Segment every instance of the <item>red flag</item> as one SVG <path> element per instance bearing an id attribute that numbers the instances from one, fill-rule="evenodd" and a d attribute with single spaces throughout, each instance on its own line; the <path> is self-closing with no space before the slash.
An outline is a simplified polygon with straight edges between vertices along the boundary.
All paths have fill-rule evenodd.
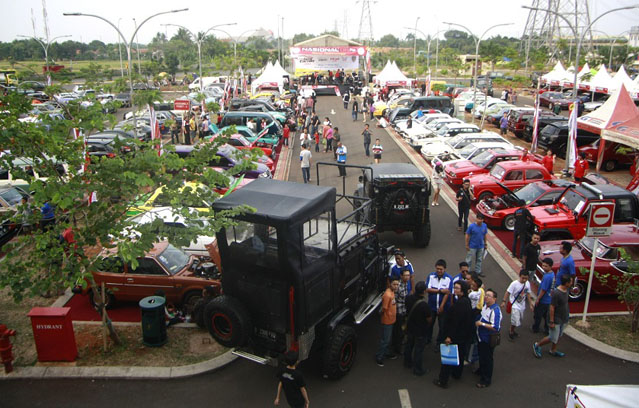
<path id="1" fill-rule="evenodd" d="M 537 148 L 538 141 L 539 125 L 540 107 L 539 88 L 539 82 L 537 92 L 535 99 L 535 109 L 533 119 L 533 130 L 531 148 L 531 152 L 536 152 Z"/>

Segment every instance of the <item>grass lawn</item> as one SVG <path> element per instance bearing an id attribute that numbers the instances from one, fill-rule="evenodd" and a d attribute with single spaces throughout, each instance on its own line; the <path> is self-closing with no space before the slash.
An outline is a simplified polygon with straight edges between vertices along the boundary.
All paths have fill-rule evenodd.
<path id="1" fill-rule="evenodd" d="M 631 321 L 629 316 L 598 316 L 594 317 L 588 317 L 588 321 L 591 325 L 587 330 L 574 324 L 582 318 L 572 318 L 570 323 L 572 327 L 604 343 L 617 348 L 633 352 L 639 352 L 639 332 L 635 333 L 630 332 Z"/>

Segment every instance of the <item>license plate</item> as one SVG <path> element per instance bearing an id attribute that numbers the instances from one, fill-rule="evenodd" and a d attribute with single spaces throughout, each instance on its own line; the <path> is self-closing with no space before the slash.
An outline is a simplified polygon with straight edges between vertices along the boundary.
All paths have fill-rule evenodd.
<path id="1" fill-rule="evenodd" d="M 404 211 L 409 209 L 409 205 L 407 204 L 395 204 L 393 208 L 394 210 L 399 211 Z"/>

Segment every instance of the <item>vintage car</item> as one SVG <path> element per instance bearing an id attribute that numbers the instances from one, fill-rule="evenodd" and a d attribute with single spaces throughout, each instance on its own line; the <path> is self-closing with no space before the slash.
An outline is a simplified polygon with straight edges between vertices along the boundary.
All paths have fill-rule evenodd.
<path id="1" fill-rule="evenodd" d="M 480 174 L 469 177 L 473 194 L 477 200 L 485 200 L 493 197 L 500 196 L 506 193 L 501 183 L 510 189 L 514 190 L 536 181 L 551 180 L 555 177 L 547 171 L 543 165 L 529 161 L 505 161 L 495 165 L 489 174 Z"/>
<path id="2" fill-rule="evenodd" d="M 605 143 L 601 168 L 606 171 L 613 171 L 620 165 L 625 165 L 630 166 L 634 161 L 638 154 L 639 154 L 637 150 L 617 143 L 609 141 Z M 592 143 L 578 148 L 579 153 L 584 153 L 586 156 L 586 160 L 592 163 L 596 163 L 598 159 L 600 138 Z"/>
<path id="3" fill-rule="evenodd" d="M 159 187 L 154 192 L 140 196 L 127 211 L 127 216 L 134 216 L 159 207 L 171 206 L 170 197 L 163 193 L 163 187 Z M 206 213 L 210 211 L 211 203 L 203 201 L 198 203 L 190 203 L 189 207 L 201 212 L 205 212 Z M 208 187 L 202 184 L 190 182 L 186 182 L 183 188 L 198 189 L 204 189 L 208 190 Z"/>
<path id="4" fill-rule="evenodd" d="M 565 97 L 565 95 L 560 92 L 545 92 L 540 95 L 539 105 L 542 106 L 547 107 L 552 110 L 555 105 L 560 105 L 562 109 L 568 109 L 573 100 Z"/>
<path id="5" fill-rule="evenodd" d="M 521 160 L 524 150 L 519 148 L 507 149 L 498 148 L 484 151 L 469 160 L 461 160 L 446 164 L 444 168 L 446 181 L 451 184 L 456 185 L 461 185 L 464 179 L 472 175 L 487 173 L 492 169 L 494 165 L 502 161 Z M 541 163 L 542 158 L 536 154 L 526 153 L 529 160 Z"/>
<path id="6" fill-rule="evenodd" d="M 581 239 L 585 234 L 591 202 L 606 200 L 615 202 L 614 223 L 632 222 L 639 217 L 639 198 L 629 191 L 613 184 L 601 184 L 593 185 L 583 183 L 575 188 L 567 189 L 557 201 L 551 205 L 541 206 L 529 209 L 534 219 L 534 230 L 540 234 L 542 240 L 571 239 Z"/>
<path id="7" fill-rule="evenodd" d="M 258 148 L 262 150 L 263 154 L 258 160 L 258 162 L 266 165 L 269 169 L 269 170 L 273 171 L 275 166 L 273 158 L 275 157 L 275 150 L 267 147 L 260 147 L 256 146 L 255 142 L 249 142 L 243 135 L 239 134 L 234 134 L 229 137 L 227 143 L 232 146 L 239 150 L 251 150 L 255 148 Z M 216 136 L 213 136 L 210 140 L 214 140 Z"/>
<path id="8" fill-rule="evenodd" d="M 247 126 L 235 126 L 235 132 L 245 137 L 249 142 L 254 143 L 256 147 L 264 148 L 268 148 L 274 151 L 279 142 L 279 138 L 269 135 L 267 131 L 263 130 L 257 134 Z M 231 127 L 225 127 L 219 130 L 219 133 L 223 133 Z M 205 137 L 205 141 L 206 140 L 211 137 Z"/>
<path id="9" fill-rule="evenodd" d="M 507 142 L 505 139 L 496 133 L 492 132 L 478 132 L 476 133 L 461 133 L 451 138 L 439 138 L 425 139 L 421 149 L 421 154 L 429 163 L 433 158 L 446 153 L 450 153 L 456 150 L 460 150 L 472 143 L 479 142 Z"/>
<path id="10" fill-rule="evenodd" d="M 639 262 L 639 228 L 634 224 L 617 224 L 612 227 L 611 236 L 599 238 L 596 254 L 595 267 L 596 274 L 592 281 L 592 294 L 616 294 L 617 282 L 614 277 L 628 277 L 628 263 L 621 258 L 621 250 L 625 251 L 630 257 L 632 261 Z M 569 300 L 578 301 L 585 298 L 595 238 L 584 237 L 574 242 L 571 255 L 575 263 L 576 279 L 569 292 Z M 548 257 L 554 260 L 553 268 L 554 272 L 558 270 L 562 256 L 559 251 L 562 241 L 549 241 L 541 243 L 540 259 Z M 537 280 L 541 279 L 544 273 L 539 264 L 536 273 Z M 603 281 L 596 276 L 607 276 Z M 635 279 L 639 279 L 639 275 L 635 275 Z"/>
<path id="11" fill-rule="evenodd" d="M 484 215 L 484 221 L 489 227 L 498 228 L 502 228 L 513 231 L 515 222 L 514 215 L 515 211 L 522 206 L 533 207 L 544 205 L 553 204 L 562 193 L 573 184 L 568 181 L 561 179 L 555 179 L 546 181 L 540 181 L 529 184 L 514 192 L 504 185 L 502 187 L 507 193 L 497 198 L 490 198 L 486 200 L 479 201 L 475 211 Z"/>
<path id="12" fill-rule="evenodd" d="M 97 267 L 92 273 L 95 284 L 99 287 L 104 283 L 107 295 L 105 305 L 107 309 L 112 308 L 117 301 L 138 301 L 146 297 L 154 295 L 158 289 L 165 293 L 167 302 L 182 306 L 188 313 L 201 298 L 203 287 L 212 286 L 220 293 L 220 278 L 218 270 L 212 262 L 203 262 L 198 258 L 188 254 L 165 241 L 155 244 L 143 257 L 137 258 L 138 264 L 136 268 L 118 256 L 117 249 L 106 249 L 101 252 Z M 95 307 L 96 303 L 93 297 L 93 292 L 85 284 L 85 288 L 75 287 L 74 293 L 88 292 L 90 301 Z"/>
<path id="13" fill-rule="evenodd" d="M 230 169 L 243 163 L 242 157 L 243 156 L 238 149 L 228 144 L 224 144 L 218 148 L 217 152 L 218 160 L 213 160 L 208 164 L 212 167 L 220 167 L 226 169 Z M 241 174 L 248 178 L 257 178 L 259 177 L 272 178 L 272 174 L 264 160 L 269 158 L 262 156 L 262 162 L 253 162 L 253 168 L 241 171 Z M 175 153 L 182 157 L 188 157 L 197 147 L 193 145 L 175 145 Z"/>

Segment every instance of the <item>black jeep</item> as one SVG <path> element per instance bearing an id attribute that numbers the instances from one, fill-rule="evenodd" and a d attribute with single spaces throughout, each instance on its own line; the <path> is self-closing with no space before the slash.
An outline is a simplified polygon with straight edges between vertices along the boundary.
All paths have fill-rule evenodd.
<path id="1" fill-rule="evenodd" d="M 377 226 L 378 232 L 393 231 L 399 233 L 412 230 L 415 245 L 419 247 L 426 247 L 430 240 L 431 232 L 429 212 L 430 181 L 414 165 L 406 163 L 385 163 L 371 165 L 368 170 L 364 170 L 364 176 L 354 195 L 372 199 L 372 206 L 366 208 L 364 213 L 369 221 Z"/>
<path id="2" fill-rule="evenodd" d="M 336 201 L 353 198 L 336 194 L 336 188 L 263 179 L 259 179 L 215 202 L 213 208 L 220 216 L 228 215 L 227 211 L 245 205 L 255 209 L 234 216 L 234 225 L 221 230 L 217 236 L 221 260 L 223 294 L 206 305 L 204 316 L 209 333 L 222 345 L 235 348 L 234 354 L 262 364 L 277 364 L 279 358 L 289 349 L 299 350 L 300 360 L 307 359 L 312 351 L 321 353 L 324 376 L 337 379 L 351 370 L 357 351 L 356 326 L 375 310 L 386 287 L 389 248 L 383 248 L 379 243 L 374 226 L 354 220 L 361 207 L 339 218 L 336 213 Z M 370 200 L 362 200 L 363 207 L 370 205 Z"/>

